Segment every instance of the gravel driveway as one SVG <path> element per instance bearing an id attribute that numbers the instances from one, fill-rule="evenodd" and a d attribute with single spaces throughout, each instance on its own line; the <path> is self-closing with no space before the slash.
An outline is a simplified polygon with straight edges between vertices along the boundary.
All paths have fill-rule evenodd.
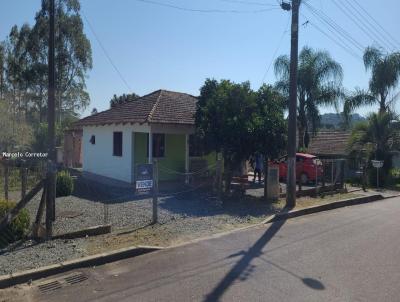
<path id="1" fill-rule="evenodd" d="M 56 221 L 54 225 L 54 234 L 59 234 L 106 223 L 111 223 L 113 231 L 128 229 L 136 229 L 148 226 L 152 218 L 152 199 L 148 196 L 136 196 L 131 188 L 119 188 L 100 184 L 79 176 L 75 183 L 74 192 L 71 196 L 56 198 Z M 210 190 L 200 189 L 180 194 L 160 194 L 158 208 L 159 225 L 167 225 L 177 234 L 189 234 L 200 230 L 215 229 L 224 224 L 234 225 L 248 222 L 254 218 L 263 218 L 276 211 L 273 205 L 261 201 L 255 197 L 248 196 L 237 200 L 233 200 L 223 205 L 210 194 Z M 0 250 L 0 274 L 35 268 L 87 255 L 87 238 L 69 240 L 54 240 L 50 242 L 38 243 L 31 241 L 26 241 L 10 249 Z M 33 221 L 39 204 L 41 194 L 38 194 L 27 206 Z M 182 187 L 178 189 L 173 188 L 171 193 L 182 191 Z"/>

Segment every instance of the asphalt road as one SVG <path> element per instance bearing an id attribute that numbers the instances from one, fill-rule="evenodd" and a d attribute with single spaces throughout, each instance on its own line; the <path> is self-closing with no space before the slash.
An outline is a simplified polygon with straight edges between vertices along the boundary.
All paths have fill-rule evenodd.
<path id="1" fill-rule="evenodd" d="M 90 277 L 86 281 L 73 285 L 68 285 L 47 293 L 41 293 L 34 284 L 30 287 L 22 287 L 17 291 L 28 301 L 194 301 L 341 301 L 400 301 L 400 197 L 372 203 L 334 210 L 306 216 L 240 231 L 227 235 L 125 260 L 91 269 L 78 270 Z"/>

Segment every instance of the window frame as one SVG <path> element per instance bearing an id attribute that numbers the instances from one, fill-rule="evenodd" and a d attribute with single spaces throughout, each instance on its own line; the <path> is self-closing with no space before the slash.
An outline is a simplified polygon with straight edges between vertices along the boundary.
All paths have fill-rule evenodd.
<path id="1" fill-rule="evenodd" d="M 165 158 L 166 150 L 166 134 L 164 133 L 152 133 L 152 137 L 153 141 L 152 144 L 153 150 L 152 158 Z M 155 146 L 156 146 L 155 142 L 155 138 L 156 136 L 160 136 L 164 138 L 161 140 L 163 143 L 163 151 L 161 156 L 156 156 L 156 150 Z M 146 157 L 149 158 L 149 134 L 147 134 L 146 145 Z"/>
<path id="2" fill-rule="evenodd" d="M 121 131 L 114 131 L 113 134 L 113 156 L 118 157 L 122 157 L 123 155 L 123 132 Z M 116 139 L 120 134 L 120 146 L 118 149 L 116 144 L 117 143 Z M 115 152 L 118 151 L 120 152 Z"/>

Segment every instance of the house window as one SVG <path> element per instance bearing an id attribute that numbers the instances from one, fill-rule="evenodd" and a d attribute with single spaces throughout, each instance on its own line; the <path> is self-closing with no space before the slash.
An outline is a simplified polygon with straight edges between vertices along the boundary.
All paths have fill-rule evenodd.
<path id="1" fill-rule="evenodd" d="M 153 158 L 160 158 L 165 156 L 165 134 L 154 134 L 152 135 L 153 139 L 153 150 L 152 154 Z M 147 150 L 146 154 L 148 158 L 149 153 L 148 150 L 148 137 L 150 136 L 147 136 Z"/>
<path id="2" fill-rule="evenodd" d="M 94 145 L 95 143 L 95 135 L 92 135 L 90 139 L 90 143 Z"/>
<path id="3" fill-rule="evenodd" d="M 122 132 L 113 132 L 113 155 L 116 156 L 122 156 Z"/>
<path id="4" fill-rule="evenodd" d="M 204 145 L 197 136 L 194 135 L 190 135 L 189 138 L 189 157 L 200 157 L 205 155 L 205 150 Z"/>

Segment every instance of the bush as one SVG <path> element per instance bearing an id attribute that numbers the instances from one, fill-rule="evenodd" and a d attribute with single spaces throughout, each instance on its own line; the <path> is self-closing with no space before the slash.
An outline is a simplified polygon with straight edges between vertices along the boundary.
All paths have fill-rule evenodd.
<path id="1" fill-rule="evenodd" d="M 62 171 L 57 173 L 56 186 L 56 197 L 67 196 L 71 195 L 73 191 L 74 185 L 73 180 L 71 176 L 68 171 Z"/>
<path id="2" fill-rule="evenodd" d="M 0 233 L 0 247 L 2 247 L 13 241 L 20 239 L 27 234 L 30 226 L 30 218 L 29 213 L 27 209 L 22 209 L 7 228 Z M 17 205 L 15 202 L 6 201 L 4 200 L 0 200 L 0 220 L 13 208 Z"/>

